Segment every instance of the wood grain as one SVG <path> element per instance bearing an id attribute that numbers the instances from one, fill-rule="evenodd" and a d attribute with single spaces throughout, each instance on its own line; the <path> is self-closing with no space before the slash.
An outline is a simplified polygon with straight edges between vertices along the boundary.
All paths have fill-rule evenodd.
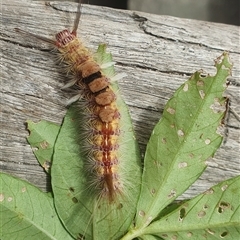
<path id="1" fill-rule="evenodd" d="M 239 174 L 239 104 L 240 68 L 239 27 L 235 26 L 155 15 L 139 12 L 126 11 L 94 6 L 83 5 L 79 35 L 90 49 L 95 50 L 100 42 L 107 43 L 109 51 L 113 54 L 117 71 L 127 73 L 128 77 L 119 82 L 122 94 L 129 107 L 139 141 L 143 152 L 152 130 L 161 116 L 165 104 L 179 86 L 196 70 L 203 69 L 211 74 L 215 74 L 214 61 L 225 50 L 229 51 L 231 59 L 234 65 L 227 94 L 232 102 L 228 117 L 225 140 L 215 157 L 209 160 L 209 166 L 206 171 L 201 177 L 181 198 L 189 198 L 222 180 L 235 176 Z M 54 56 L 51 51 L 51 46 L 41 41 L 16 33 L 13 28 L 20 28 L 38 35 L 53 39 L 55 34 L 66 27 L 71 29 L 76 10 L 76 3 L 51 2 L 47 4 L 39 1 L 26 1 L 10 0 L 2 2 L 1 35 L 1 129 L 0 138 L 1 150 L 0 169 L 4 171 L 27 180 L 45 191 L 49 189 L 49 179 L 37 162 L 26 140 L 28 134 L 25 124 L 27 118 L 36 121 L 44 119 L 60 124 L 66 111 L 65 103 L 71 95 L 69 92 L 61 90 L 64 82 L 65 76 L 60 66 L 56 65 Z"/>

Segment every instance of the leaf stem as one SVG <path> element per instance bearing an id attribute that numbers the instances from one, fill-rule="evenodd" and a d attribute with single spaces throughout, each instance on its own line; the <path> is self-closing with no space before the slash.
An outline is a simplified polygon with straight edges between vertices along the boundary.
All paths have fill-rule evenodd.
<path id="1" fill-rule="evenodd" d="M 128 232 L 126 235 L 121 238 L 121 240 L 131 240 L 139 236 L 143 235 L 143 231 L 144 232 L 142 228 L 138 229 L 140 228 L 136 229 L 132 229 L 129 231 Z"/>

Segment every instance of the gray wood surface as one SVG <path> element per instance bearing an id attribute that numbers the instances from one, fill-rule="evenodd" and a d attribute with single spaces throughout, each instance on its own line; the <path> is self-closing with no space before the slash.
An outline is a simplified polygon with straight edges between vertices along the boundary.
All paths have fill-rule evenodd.
<path id="1" fill-rule="evenodd" d="M 239 174 L 239 117 L 240 111 L 239 106 L 240 66 L 239 27 L 235 26 L 155 15 L 138 12 L 126 11 L 107 8 L 83 5 L 81 21 L 78 34 L 90 49 L 95 50 L 100 42 L 108 43 L 108 50 L 113 54 L 117 71 L 126 73 L 129 75 L 119 82 L 121 93 L 129 106 L 138 139 L 143 151 L 153 128 L 161 116 L 165 104 L 179 86 L 196 70 L 203 69 L 211 74 L 215 74 L 214 61 L 225 50 L 229 51 L 231 59 L 234 65 L 227 94 L 231 101 L 231 108 L 229 112 L 225 140 L 221 147 L 217 152 L 214 158 L 208 160 L 209 166 L 206 171 L 201 177 L 181 198 L 191 197 L 222 180 L 235 176 Z M 56 65 L 55 58 L 49 45 L 34 38 L 24 36 L 15 32 L 13 28 L 18 27 L 24 30 L 53 39 L 55 34 L 66 27 L 71 29 L 75 15 L 76 4 L 51 2 L 47 6 L 43 1 L 9 0 L 2 3 L 1 33 L 1 130 L 0 135 L 1 153 L 0 166 L 1 170 L 25 179 L 46 191 L 49 187 L 49 179 L 35 158 L 26 140 L 28 134 L 25 124 L 27 118 L 36 121 L 44 119 L 60 124 L 66 111 L 65 103 L 71 94 L 60 89 L 64 83 L 65 75 L 61 70 L 60 66 Z"/>

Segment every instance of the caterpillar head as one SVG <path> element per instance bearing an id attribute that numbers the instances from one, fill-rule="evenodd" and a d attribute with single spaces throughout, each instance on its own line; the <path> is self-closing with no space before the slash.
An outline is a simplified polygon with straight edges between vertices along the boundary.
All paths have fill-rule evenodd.
<path id="1" fill-rule="evenodd" d="M 66 29 L 56 34 L 57 46 L 62 47 L 60 46 L 64 46 L 70 42 L 77 37 L 76 36 L 73 32 L 70 32 L 70 31 Z"/>

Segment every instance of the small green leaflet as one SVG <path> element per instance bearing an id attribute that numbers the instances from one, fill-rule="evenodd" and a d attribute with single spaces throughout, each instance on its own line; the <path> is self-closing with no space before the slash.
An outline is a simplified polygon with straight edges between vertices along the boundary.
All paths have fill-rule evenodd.
<path id="1" fill-rule="evenodd" d="M 30 240 L 40 239 L 43 240 L 71 240 L 73 239 L 62 225 L 56 213 L 53 203 L 53 198 L 25 181 L 16 178 L 4 173 L 0 173 L 0 183 L 1 187 L 0 198 L 0 214 L 1 218 L 0 223 L 0 234 L 1 240 L 19 239 Z"/>
<path id="2" fill-rule="evenodd" d="M 30 135 L 27 139 L 32 148 L 35 155 L 41 165 L 45 170 L 47 172 L 48 172 L 51 164 L 54 146 L 58 132 L 59 132 L 60 126 L 54 123 L 46 122 L 48 121 L 42 120 L 37 123 L 31 122 L 33 121 L 28 120 L 27 123 L 28 130 L 30 131 Z"/>
<path id="3" fill-rule="evenodd" d="M 222 135 L 220 134 L 226 109 L 226 98 L 222 96 L 226 88 L 227 77 L 230 75 L 232 66 L 229 61 L 227 52 L 225 53 L 215 61 L 217 72 L 215 76 L 210 76 L 202 77 L 201 72 L 197 72 L 177 90 L 173 97 L 168 102 L 163 113 L 162 118 L 153 131 L 147 147 L 144 163 L 144 168 L 142 180 L 143 183 L 136 216 L 136 225 L 134 230 L 136 235 L 141 234 L 144 230 L 160 213 L 165 207 L 185 191 L 202 173 L 206 167 L 205 161 L 210 157 L 212 157 L 222 141 Z"/>

